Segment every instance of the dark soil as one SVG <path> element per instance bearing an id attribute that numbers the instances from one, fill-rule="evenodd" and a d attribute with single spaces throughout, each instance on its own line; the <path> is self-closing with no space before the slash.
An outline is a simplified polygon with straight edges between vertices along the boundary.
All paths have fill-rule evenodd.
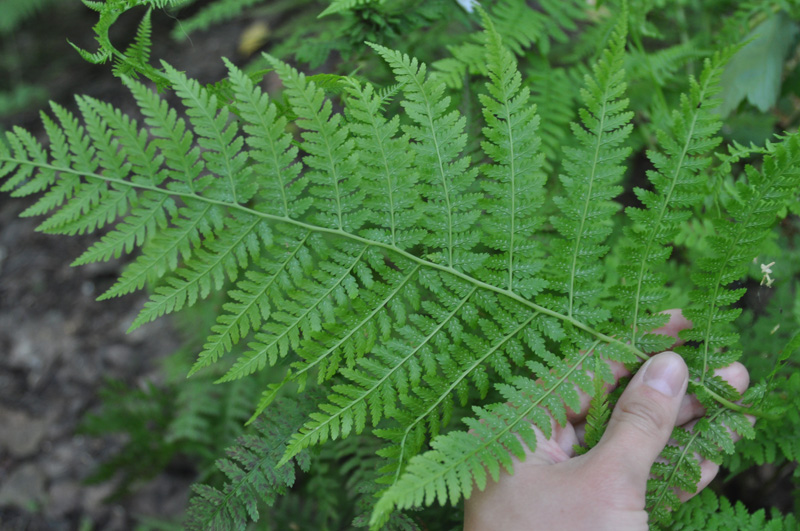
<path id="1" fill-rule="evenodd" d="M 110 285 L 125 265 L 125 259 L 79 268 L 68 266 L 96 237 L 57 237 L 35 232 L 38 220 L 17 217 L 33 200 L 14 199 L 0 193 L 0 530 L 131 529 L 140 515 L 174 520 L 182 515 L 191 478 L 185 471 L 165 472 L 127 498 L 109 505 L 103 501 L 114 489 L 114 482 L 91 486 L 81 483 L 100 463 L 124 442 L 118 439 L 95 439 L 75 434 L 81 418 L 99 404 L 97 394 L 108 378 L 121 380 L 135 387 L 159 379 L 159 360 L 177 349 L 180 338 L 166 318 L 127 334 L 128 327 L 147 298 L 143 293 L 105 302 L 94 301 Z M 14 53 L 22 66 L 14 74 L 27 83 L 44 86 L 54 101 L 73 109 L 72 94 L 89 94 L 130 111 L 132 103 L 119 82 L 111 76 L 109 65 L 89 66 L 70 47 L 66 39 L 94 51 L 91 27 L 97 15 L 77 2 L 56 2 L 57 6 L 26 24 L 20 31 L 0 42 L 0 57 Z M 154 57 L 162 57 L 202 81 L 211 81 L 223 76 L 220 56 L 236 57 L 236 46 L 242 23 L 217 26 L 212 35 L 201 35 L 179 46 L 165 37 L 155 39 L 164 49 L 154 50 Z M 36 108 L 0 118 L 0 130 L 17 124 L 42 137 Z M 164 35 L 175 22 L 163 13 L 154 15 L 154 35 Z M 119 21 L 121 39 L 132 34 L 138 21 L 134 19 Z"/>

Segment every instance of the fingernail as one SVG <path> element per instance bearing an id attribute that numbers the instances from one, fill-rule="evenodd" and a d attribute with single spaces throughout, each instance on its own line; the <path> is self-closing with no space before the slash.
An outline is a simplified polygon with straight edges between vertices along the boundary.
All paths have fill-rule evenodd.
<path id="1" fill-rule="evenodd" d="M 674 397 L 678 396 L 683 390 L 688 377 L 687 373 L 683 368 L 683 362 L 679 355 L 670 352 L 656 355 L 645 363 L 641 370 L 643 373 L 643 382 L 652 388 L 667 396 Z"/>

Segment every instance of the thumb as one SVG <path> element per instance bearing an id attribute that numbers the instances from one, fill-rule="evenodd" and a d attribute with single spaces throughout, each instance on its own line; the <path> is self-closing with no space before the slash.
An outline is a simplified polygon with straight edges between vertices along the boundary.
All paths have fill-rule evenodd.
<path id="1" fill-rule="evenodd" d="M 668 351 L 652 357 L 637 372 L 620 398 L 612 414 L 606 431 L 597 449 L 602 448 L 603 459 L 625 471 L 632 486 L 645 486 L 652 465 L 668 441 L 675 424 L 682 400 L 687 388 L 688 378 L 688 369 L 682 358 L 676 353 Z"/>

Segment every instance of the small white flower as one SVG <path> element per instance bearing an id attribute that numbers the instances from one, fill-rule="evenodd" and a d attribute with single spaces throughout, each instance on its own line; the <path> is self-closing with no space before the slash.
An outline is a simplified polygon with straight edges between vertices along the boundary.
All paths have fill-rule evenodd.
<path id="1" fill-rule="evenodd" d="M 480 5 L 478 0 L 456 0 L 460 6 L 468 12 L 473 13 L 475 7 Z"/>
<path id="2" fill-rule="evenodd" d="M 771 267 L 776 263 L 774 261 L 768 264 L 762 264 L 760 265 L 763 276 L 760 285 L 766 285 L 767 287 L 771 287 L 775 279 L 771 278 L 772 271 Z"/>

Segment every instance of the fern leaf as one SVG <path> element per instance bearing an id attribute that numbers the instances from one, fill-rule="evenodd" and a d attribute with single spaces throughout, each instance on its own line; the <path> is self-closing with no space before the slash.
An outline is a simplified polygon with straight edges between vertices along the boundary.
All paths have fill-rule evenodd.
<path id="1" fill-rule="evenodd" d="M 553 245 L 554 271 L 563 273 L 556 276 L 553 283 L 556 290 L 565 295 L 565 300 L 559 304 L 559 311 L 591 323 L 607 319 L 607 315 L 595 312 L 594 300 L 600 292 L 602 269 L 599 262 L 609 249 L 605 243 L 613 228 L 612 217 L 619 207 L 612 199 L 623 191 L 619 183 L 624 171 L 622 164 L 631 151 L 620 147 L 633 129 L 629 123 L 634 113 L 626 111 L 628 100 L 623 97 L 625 89 L 624 52 L 627 32 L 625 15 L 616 29 L 609 46 L 593 69 L 593 77 L 585 76 L 586 87 L 581 94 L 586 107 L 580 110 L 581 124 L 572 123 L 572 131 L 580 146 L 564 148 L 566 158 L 563 163 L 566 174 L 560 177 L 565 192 L 565 196 L 554 198 L 562 216 L 554 216 L 551 220 L 561 236 Z"/>
<path id="2" fill-rule="evenodd" d="M 299 403 L 287 402 L 276 404 L 276 408 L 281 414 L 258 422 L 255 433 L 242 436 L 236 444 L 227 450 L 228 458 L 219 460 L 217 464 L 228 480 L 222 490 L 206 485 L 194 485 L 195 494 L 188 511 L 187 529 L 196 530 L 226 530 L 230 529 L 245 530 L 248 520 L 258 521 L 260 516 L 258 509 L 259 502 L 264 501 L 271 505 L 277 496 L 285 493 L 295 480 L 295 466 L 307 471 L 311 461 L 307 453 L 300 454 L 291 462 L 278 467 L 277 462 L 284 449 L 287 437 L 295 430 L 302 420 L 311 401 L 307 398 Z"/>
<path id="3" fill-rule="evenodd" d="M 292 238 L 292 234 L 280 239 L 278 244 L 282 243 L 290 249 L 281 262 L 276 263 L 269 259 L 258 260 L 259 264 L 266 274 L 251 270 L 245 272 L 246 278 L 238 283 L 236 289 L 227 292 L 231 301 L 223 306 L 224 313 L 217 318 L 217 324 L 212 328 L 212 332 L 198 357 L 199 366 L 205 366 L 215 361 L 252 331 L 259 330 L 263 322 L 269 319 L 276 301 L 282 300 L 282 296 L 278 288 L 287 269 L 304 247 L 308 238 L 307 232 L 302 238 Z M 237 366 L 229 371 L 223 381 L 239 378 L 251 373 L 242 371 Z"/>
<path id="4" fill-rule="evenodd" d="M 731 324 L 741 310 L 725 308 L 738 301 L 744 293 L 743 289 L 728 289 L 726 285 L 742 277 L 752 259 L 752 254 L 767 237 L 779 211 L 790 201 L 796 200 L 795 191 L 800 184 L 800 138 L 796 133 L 775 146 L 771 154 L 765 158 L 762 173 L 748 165 L 745 172 L 747 179 L 736 184 L 741 202 L 729 200 L 727 216 L 713 222 L 720 233 L 710 239 L 709 255 L 698 261 L 699 269 L 691 276 L 697 287 L 690 295 L 691 304 L 684 313 L 693 323 L 693 328 L 681 333 L 682 339 L 697 342 L 699 346 L 681 346 L 678 350 L 687 361 L 692 377 L 699 381 L 698 398 L 709 407 L 713 407 L 715 401 L 728 405 L 731 409 L 722 409 L 697 423 L 687 443 L 688 434 L 677 441 L 699 446 L 701 454 L 715 454 L 717 461 L 722 453 L 733 453 L 733 444 L 729 428 L 751 439 L 754 433 L 743 412 L 732 403 L 741 398 L 737 392 L 709 372 L 727 365 L 739 358 L 738 334 L 732 330 Z M 666 450 L 665 456 L 670 460 L 669 469 L 657 471 L 658 478 L 650 483 L 650 501 L 655 521 L 669 521 L 669 508 L 676 509 L 679 501 L 670 490 L 674 485 L 691 492 L 699 478 L 699 466 L 691 460 L 691 452 Z"/>
<path id="5" fill-rule="evenodd" d="M 698 262 L 698 270 L 691 276 L 698 289 L 689 294 L 692 304 L 684 313 L 694 324 L 693 328 L 682 333 L 682 338 L 701 343 L 697 348 L 687 347 L 681 351 L 702 384 L 709 371 L 727 365 L 739 356 L 737 351 L 729 350 L 726 356 L 717 354 L 720 350 L 730 349 L 738 344 L 738 335 L 731 330 L 730 324 L 740 313 L 740 309 L 724 309 L 739 300 L 744 293 L 742 289 L 730 289 L 725 286 L 743 276 L 754 257 L 754 251 L 766 239 L 780 212 L 788 202 L 796 199 L 794 191 L 800 183 L 800 136 L 794 134 L 774 146 L 773 151 L 766 156 L 761 173 L 751 166 L 745 168 L 746 179 L 737 183 L 737 190 L 740 201 L 730 200 L 727 205 L 727 216 L 713 221 L 719 234 L 709 239 L 710 254 Z"/>
<path id="6" fill-rule="evenodd" d="M 247 164 L 247 155 L 241 152 L 244 141 L 238 134 L 238 129 L 235 123 L 230 123 L 230 115 L 226 108 L 218 112 L 217 96 L 211 94 L 196 81 L 190 79 L 167 64 L 163 63 L 165 75 L 186 107 L 186 112 L 197 135 L 198 145 L 203 149 L 202 156 L 206 163 L 207 169 L 219 176 L 203 193 L 209 197 L 221 201 L 229 201 L 235 203 L 245 203 L 257 193 L 257 180 L 252 178 L 252 170 Z"/>
<path id="7" fill-rule="evenodd" d="M 399 126 L 399 115 L 388 121 L 382 116 L 382 109 L 387 100 L 369 84 L 362 87 L 353 79 L 347 89 L 350 96 L 347 107 L 350 128 L 356 139 L 356 145 L 360 151 L 359 163 L 362 171 L 367 196 L 366 205 L 372 213 L 370 217 L 380 228 L 370 229 L 364 233 L 369 239 L 383 242 L 402 249 L 410 248 L 419 243 L 425 236 L 425 231 L 415 229 L 422 214 L 417 208 L 419 200 L 416 188 L 417 176 L 413 168 L 413 154 L 410 150 L 408 134 L 395 139 Z"/>
<path id="8" fill-rule="evenodd" d="M 625 233 L 629 241 L 623 249 L 620 271 L 626 282 L 615 290 L 620 304 L 618 311 L 622 319 L 618 332 L 620 336 L 628 336 L 633 344 L 648 350 L 661 350 L 669 346 L 665 337 L 647 336 L 646 332 L 664 324 L 667 316 L 657 314 L 649 315 L 644 312 L 655 307 L 665 298 L 662 276 L 654 272 L 655 267 L 665 262 L 671 253 L 670 241 L 677 234 L 680 223 L 690 218 L 689 208 L 698 204 L 702 199 L 702 170 L 710 164 L 709 151 L 719 144 L 719 138 L 714 136 L 721 126 L 719 116 L 712 112 L 719 101 L 713 97 L 719 92 L 719 80 L 727 55 L 717 54 L 712 60 L 708 60 L 699 80 L 691 80 L 689 94 L 681 97 L 680 111 L 675 111 L 670 135 L 660 131 L 657 135 L 665 153 L 649 151 L 648 155 L 656 169 L 647 172 L 655 190 L 634 189 L 644 208 L 627 208 L 628 216 L 637 229 L 626 228 Z M 651 343 L 645 346 L 640 343 L 644 338 Z"/>
<path id="9" fill-rule="evenodd" d="M 331 0 L 330 4 L 319 16 L 319 18 L 333 14 L 349 11 L 357 7 L 374 3 L 382 4 L 386 0 Z"/>
<path id="10" fill-rule="evenodd" d="M 485 206 L 488 218 L 484 224 L 484 244 L 497 251 L 486 264 L 489 274 L 485 280 L 497 286 L 504 286 L 510 291 L 515 291 L 531 299 L 547 285 L 537 275 L 542 267 L 541 252 L 533 241 L 533 236 L 543 223 L 543 217 L 536 215 L 543 203 L 545 176 L 540 172 L 543 156 L 539 151 L 541 141 L 537 134 L 539 122 L 535 107 L 529 105 L 530 91 L 523 86 L 513 56 L 504 46 L 490 19 L 484 14 L 484 22 L 487 27 L 487 65 L 490 82 L 486 84 L 489 94 L 479 95 L 487 125 L 483 130 L 487 140 L 482 145 L 484 152 L 495 162 L 482 170 L 487 178 L 483 183 L 486 197 Z"/>
<path id="11" fill-rule="evenodd" d="M 365 194 L 360 188 L 359 174 L 355 171 L 356 159 L 354 141 L 348 137 L 349 132 L 347 124 L 343 123 L 341 115 L 332 113 L 332 103 L 325 99 L 325 93 L 312 82 L 307 82 L 305 75 L 272 57 L 266 56 L 273 65 L 284 84 L 289 101 L 298 117 L 298 125 L 305 129 L 302 147 L 308 154 L 303 161 L 311 170 L 307 176 L 312 185 L 310 191 L 315 200 L 314 205 L 318 212 L 314 218 L 320 225 L 350 232 L 359 228 L 365 222 L 365 214 L 360 208 Z"/>
<path id="12" fill-rule="evenodd" d="M 404 474 L 384 492 L 375 507 L 370 524 L 372 529 L 378 529 L 393 509 L 434 503 L 456 503 L 460 498 L 469 496 L 474 486 L 483 490 L 489 477 L 497 481 L 501 467 L 511 473 L 513 464 L 512 458 L 525 459 L 526 446 L 531 451 L 535 450 L 537 437 L 532 426 L 536 425 L 549 438 L 553 421 L 544 408 L 562 425 L 566 420 L 566 407 L 574 410 L 580 406 L 576 387 L 591 395 L 592 389 L 591 380 L 581 367 L 595 352 L 596 344 L 586 346 L 585 352 L 571 354 L 564 360 L 543 351 L 553 370 L 538 362 L 528 362 L 528 367 L 539 378 L 539 382 L 523 377 L 513 377 L 510 384 L 496 384 L 506 402 L 475 409 L 476 417 L 463 419 L 471 431 L 453 431 L 435 438 L 431 442 L 432 450 L 411 459 Z M 603 354 L 616 357 L 620 352 Z"/>
<path id="13" fill-rule="evenodd" d="M 170 184 L 173 191 L 199 192 L 209 180 L 198 177 L 203 173 L 205 166 L 198 147 L 194 145 L 194 135 L 191 130 L 187 130 L 186 123 L 163 99 L 142 84 L 124 76 L 122 80 L 131 92 L 140 108 L 151 133 L 156 139 L 152 142 L 164 157 L 166 168 L 160 181 L 167 179 L 174 180 Z M 181 182 L 184 186 L 176 186 Z"/>
<path id="14" fill-rule="evenodd" d="M 124 295 L 142 288 L 147 281 L 155 281 L 166 273 L 178 269 L 179 258 L 189 259 L 193 252 L 193 248 L 199 247 L 204 236 L 213 234 L 214 230 L 223 226 L 223 210 L 210 203 L 186 201 L 187 206 L 179 209 L 170 227 L 168 227 L 151 240 L 140 256 L 128 266 L 113 286 L 100 296 L 98 300 L 104 300 Z"/>
<path id="15" fill-rule="evenodd" d="M 248 344 L 249 350 L 238 359 L 225 379 L 239 378 L 264 368 L 266 364 L 275 365 L 279 358 L 285 357 L 291 349 L 298 349 L 301 336 L 310 337 L 313 333 L 321 331 L 323 326 L 336 323 L 337 313 L 346 311 L 345 301 L 358 296 L 357 273 L 367 250 L 367 246 L 343 245 L 327 248 L 321 240 L 315 238 L 310 246 L 318 256 L 319 261 L 324 264 L 324 270 L 318 272 L 313 283 L 304 277 L 316 261 L 300 256 L 301 261 L 293 260 L 289 262 L 290 269 L 288 277 L 297 283 L 297 289 L 291 292 L 291 299 L 281 295 L 281 311 L 275 312 L 269 320 L 264 323 L 252 342 Z M 213 362 L 213 357 L 207 356 L 198 360 L 192 372 Z M 335 311 L 331 300 L 337 301 L 339 305 Z"/>
<path id="16" fill-rule="evenodd" d="M 670 528 L 679 531 L 723 531 L 731 529 L 761 531 L 791 531 L 797 529 L 799 524 L 793 514 L 782 516 L 773 511 L 772 518 L 767 518 L 764 508 L 752 513 L 740 502 L 733 504 L 724 497 L 717 494 L 711 489 L 706 489 L 697 496 L 682 506 L 677 512 Z"/>
<path id="17" fill-rule="evenodd" d="M 672 437 L 678 445 L 667 445 L 661 454 L 661 460 L 653 465 L 652 472 L 653 478 L 649 480 L 646 501 L 651 521 L 655 523 L 668 523 L 672 516 L 671 510 L 679 507 L 680 501 L 676 493 L 675 488 L 689 492 L 694 492 L 699 481 L 701 470 L 695 455 L 716 463 L 720 463 L 724 454 L 733 452 L 731 430 L 749 438 L 753 437 L 753 428 L 741 413 L 718 407 L 709 412 L 693 427 L 692 432 L 679 428 L 674 429 Z"/>
<path id="18" fill-rule="evenodd" d="M 501 328 L 487 320 L 480 320 L 481 327 L 488 337 L 484 339 L 474 335 L 466 337 L 465 342 L 477 353 L 470 355 L 457 346 L 450 360 L 443 354 L 439 358 L 443 374 L 427 375 L 423 378 L 428 387 L 412 387 L 413 393 L 403 401 L 403 406 L 392 414 L 401 426 L 397 428 L 378 430 L 378 435 L 391 441 L 390 445 L 380 451 L 380 455 L 389 459 L 389 463 L 382 471 L 386 476 L 386 481 L 392 484 L 396 483 L 409 460 L 418 453 L 428 432 L 434 438 L 452 415 L 455 399 L 465 406 L 469 395 L 469 382 L 473 384 L 482 398 L 489 392 L 490 368 L 504 379 L 512 378 L 512 362 L 516 365 L 523 365 L 523 342 L 536 353 L 545 346 L 541 334 L 532 323 L 540 314 L 521 311 L 518 316 L 506 315 L 497 320 L 507 326 Z M 480 304 L 482 311 L 498 303 L 489 297 L 489 304 Z M 499 308 L 493 307 L 494 312 L 500 312 Z"/>
<path id="19" fill-rule="evenodd" d="M 425 242 L 436 252 L 441 252 L 443 261 L 450 267 L 469 271 L 475 268 L 485 257 L 469 252 L 477 244 L 478 234 L 472 229 L 480 212 L 475 208 L 479 198 L 478 194 L 468 193 L 476 177 L 475 169 L 469 169 L 469 158 L 459 156 L 466 143 L 465 120 L 457 111 L 446 112 L 451 98 L 443 96 L 444 84 L 426 79 L 426 66 L 408 56 L 375 44 L 370 44 L 394 71 L 397 80 L 402 86 L 406 99 L 401 103 L 409 117 L 417 125 L 404 127 L 404 131 L 415 141 L 413 145 L 422 183 L 421 194 L 429 206 L 428 215 L 423 218 L 423 226 L 430 232 Z"/>
<path id="20" fill-rule="evenodd" d="M 300 164 L 294 163 L 299 150 L 292 145 L 292 136 L 286 132 L 287 119 L 279 115 L 277 107 L 261 89 L 255 86 L 252 80 L 226 59 L 229 74 L 240 115 L 247 122 L 242 128 L 247 135 L 246 142 L 251 149 L 248 154 L 258 163 L 252 171 L 261 176 L 262 188 L 259 194 L 268 202 L 263 206 L 270 207 L 277 196 L 281 199 L 274 211 L 276 215 L 297 218 L 307 209 L 311 202 L 310 198 L 303 197 L 308 181 L 306 175 L 300 176 Z"/>
<path id="21" fill-rule="evenodd" d="M 193 306 L 198 299 L 207 297 L 212 290 L 220 290 L 226 280 L 235 281 L 242 270 L 247 268 L 252 259 L 257 259 L 261 252 L 262 245 L 270 246 L 272 242 L 272 231 L 263 219 L 253 215 L 239 214 L 226 218 L 222 227 L 217 228 L 224 236 L 204 243 L 202 248 L 195 250 L 193 257 L 189 260 L 172 276 L 166 279 L 166 285 L 157 288 L 129 329 L 132 330 L 165 314 L 178 311 L 185 306 Z"/>
<path id="22" fill-rule="evenodd" d="M 323 443 L 329 439 L 348 436 L 351 432 L 360 433 L 365 427 L 368 413 L 374 426 L 385 416 L 389 416 L 394 409 L 399 394 L 404 394 L 409 386 L 417 384 L 424 369 L 418 362 L 430 356 L 430 342 L 461 310 L 477 289 L 473 287 L 458 299 L 453 300 L 453 308 L 437 308 L 431 311 L 441 315 L 440 319 L 421 319 L 417 321 L 419 328 L 415 330 L 407 329 L 406 335 L 420 337 L 413 349 L 398 342 L 390 342 L 387 346 L 377 349 L 376 356 L 362 359 L 357 369 L 344 369 L 340 372 L 353 384 L 333 386 L 334 394 L 327 397 L 330 404 L 321 405 L 322 413 L 312 413 L 311 419 L 291 441 L 282 462 L 287 460 L 301 450 L 313 444 Z"/>

